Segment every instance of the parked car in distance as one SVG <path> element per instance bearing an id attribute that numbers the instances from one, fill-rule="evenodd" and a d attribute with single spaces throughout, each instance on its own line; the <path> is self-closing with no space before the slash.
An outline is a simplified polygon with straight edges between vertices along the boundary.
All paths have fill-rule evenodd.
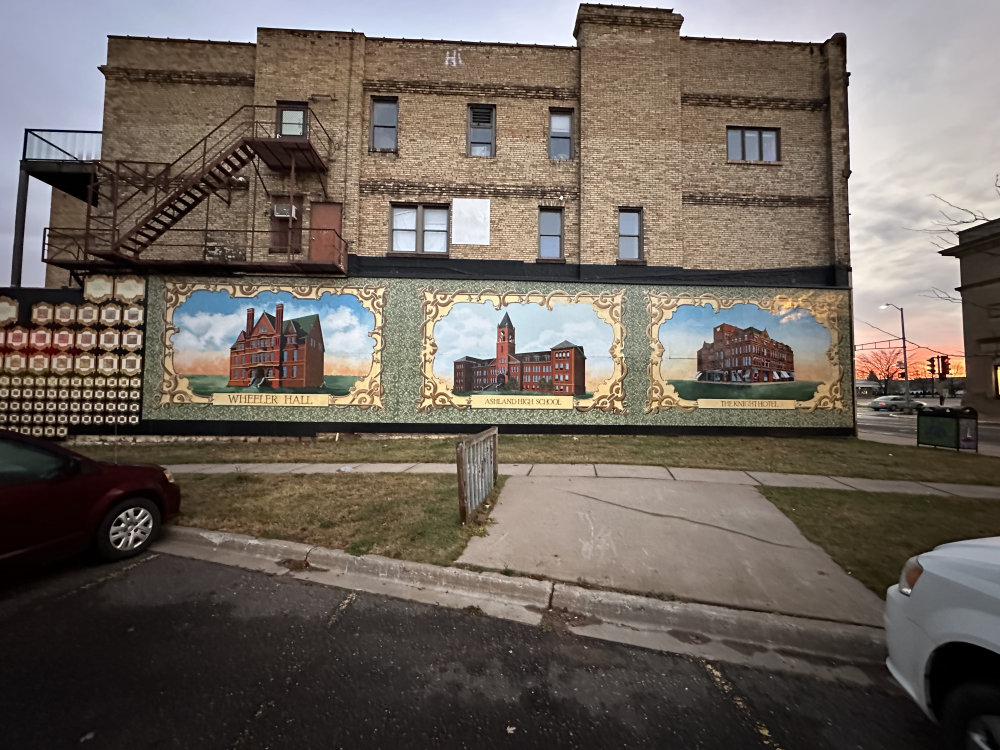
<path id="1" fill-rule="evenodd" d="M 1000 536 L 945 544 L 908 560 L 902 570 L 899 583 L 888 588 L 884 615 L 889 671 L 929 717 L 941 724 L 953 748 L 1000 748 Z"/>
<path id="2" fill-rule="evenodd" d="M 902 395 L 889 395 L 873 399 L 869 404 L 872 409 L 876 411 L 884 409 L 891 411 L 899 411 L 906 407 L 906 397 Z M 924 402 L 911 398 L 910 403 L 911 407 L 915 409 L 927 406 L 928 405 Z"/>
<path id="3" fill-rule="evenodd" d="M 179 513 L 180 493 L 169 472 L 160 466 L 115 464 L 95 461 L 52 442 L 0 429 L 0 568 L 22 561 L 65 557 L 92 548 L 107 560 L 123 559 L 144 551 L 157 538 L 162 522 Z"/>

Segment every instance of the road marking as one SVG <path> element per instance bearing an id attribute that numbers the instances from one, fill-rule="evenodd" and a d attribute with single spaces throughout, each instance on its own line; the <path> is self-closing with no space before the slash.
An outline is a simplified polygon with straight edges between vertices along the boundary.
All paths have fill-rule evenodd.
<path id="1" fill-rule="evenodd" d="M 332 626 L 339 620 L 343 613 L 357 597 L 357 592 L 352 591 L 338 606 L 331 615 L 328 621 L 328 626 Z"/>
<path id="2" fill-rule="evenodd" d="M 120 567 L 108 574 L 92 581 L 88 582 L 77 588 L 63 594 L 55 598 L 54 601 L 62 601 L 70 597 L 115 579 L 148 562 L 159 557 L 158 553 L 148 552 L 135 561 L 127 565 Z"/>
<path id="3" fill-rule="evenodd" d="M 736 693 L 735 688 L 712 664 L 699 660 L 701 664 L 718 688 L 735 706 L 757 733 L 760 739 L 765 746 L 774 750 L 782 750 L 781 746 L 774 740 L 770 731 L 764 723 L 755 717 L 741 696 Z"/>

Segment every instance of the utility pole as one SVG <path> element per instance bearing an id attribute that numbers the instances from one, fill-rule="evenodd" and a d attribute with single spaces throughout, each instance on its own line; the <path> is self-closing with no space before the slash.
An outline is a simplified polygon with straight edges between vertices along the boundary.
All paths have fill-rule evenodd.
<path id="1" fill-rule="evenodd" d="M 889 307 L 893 307 L 900 311 L 901 331 L 903 354 L 904 379 L 905 383 L 905 401 L 904 410 L 908 413 L 911 409 L 911 396 L 909 378 L 906 340 L 903 308 L 888 302 L 880 306 L 880 310 Z"/>

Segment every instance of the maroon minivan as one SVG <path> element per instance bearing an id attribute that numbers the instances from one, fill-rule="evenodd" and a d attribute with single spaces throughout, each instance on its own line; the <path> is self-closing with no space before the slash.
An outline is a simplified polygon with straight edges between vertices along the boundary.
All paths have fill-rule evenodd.
<path id="1" fill-rule="evenodd" d="M 127 465 L 94 461 L 54 443 L 0 429 L 0 567 L 18 560 L 67 556 L 93 548 L 107 560 L 123 559 L 144 551 L 157 538 L 162 522 L 179 513 L 180 493 L 169 472 L 162 467 L 149 465 Z"/>

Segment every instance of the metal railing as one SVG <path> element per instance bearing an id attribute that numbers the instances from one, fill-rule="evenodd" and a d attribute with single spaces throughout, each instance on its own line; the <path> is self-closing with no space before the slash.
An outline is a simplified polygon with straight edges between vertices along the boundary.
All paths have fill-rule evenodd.
<path id="1" fill-rule="evenodd" d="M 493 427 L 459 442 L 456 447 L 457 457 L 458 488 L 460 519 L 463 524 L 467 523 L 494 487 L 498 474 L 498 427 Z"/>
<path id="2" fill-rule="evenodd" d="M 302 227 L 300 241 L 284 232 L 267 229 L 254 230 L 221 228 L 207 229 L 171 229 L 151 247 L 150 259 L 202 261 L 209 265 L 254 262 L 289 262 L 318 263 L 310 257 L 310 235 L 314 232 L 332 232 L 334 237 L 334 259 L 329 261 L 331 269 L 344 273 L 349 245 L 336 228 Z M 111 259 L 113 236 L 111 230 L 47 227 L 43 239 L 43 259 L 49 263 L 84 263 Z"/>
<path id="3" fill-rule="evenodd" d="M 112 207 L 111 216 L 105 217 L 106 227 L 115 230 L 116 238 L 136 225 L 141 225 L 161 203 L 183 189 L 188 183 L 195 184 L 210 166 L 229 155 L 248 139 L 282 138 L 287 137 L 310 142 L 326 163 L 330 160 L 333 148 L 333 138 L 311 110 L 306 110 L 305 135 L 300 137 L 282 136 L 279 131 L 278 114 L 281 107 L 270 105 L 245 105 L 232 114 L 181 155 L 154 174 L 141 187 L 120 178 L 121 167 L 117 168 L 111 194 L 106 196 Z M 121 189 L 127 184 L 134 188 L 130 193 Z"/>
<path id="4" fill-rule="evenodd" d="M 22 160 L 53 161 L 98 161 L 101 157 L 102 131 L 49 130 L 33 129 L 25 129 Z"/>

